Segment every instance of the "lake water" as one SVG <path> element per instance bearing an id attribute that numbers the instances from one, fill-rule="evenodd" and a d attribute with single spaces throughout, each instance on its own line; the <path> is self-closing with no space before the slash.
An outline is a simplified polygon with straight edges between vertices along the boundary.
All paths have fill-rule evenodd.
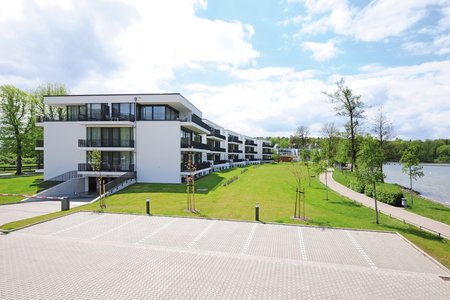
<path id="1" fill-rule="evenodd" d="M 419 192 L 424 196 L 443 203 L 450 204 L 450 164 L 422 164 L 424 176 L 413 181 L 413 189 Z M 384 172 L 386 176 L 385 182 L 391 183 L 395 183 L 409 188 L 409 179 L 408 175 L 402 172 L 402 165 L 397 163 L 390 163 L 385 165 L 384 166 Z"/>

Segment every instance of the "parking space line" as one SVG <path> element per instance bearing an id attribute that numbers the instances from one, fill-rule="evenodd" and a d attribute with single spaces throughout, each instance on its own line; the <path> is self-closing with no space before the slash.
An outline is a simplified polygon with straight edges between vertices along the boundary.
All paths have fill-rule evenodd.
<path id="1" fill-rule="evenodd" d="M 201 232 L 187 245 L 187 248 L 190 248 L 194 246 L 200 239 L 204 237 L 209 230 L 217 221 L 218 220 L 214 220 Z"/>
<path id="2" fill-rule="evenodd" d="M 92 240 L 94 240 L 98 238 L 106 235 L 125 226 L 142 218 L 141 216 L 137 216 L 137 217 L 118 226 L 110 229 L 93 237 L 92 236 Z"/>
<path id="3" fill-rule="evenodd" d="M 308 260 L 306 253 L 306 250 L 303 236 L 302 232 L 302 228 L 299 227 L 298 229 L 298 233 L 300 248 L 301 256 L 303 260 Z"/>
<path id="4" fill-rule="evenodd" d="M 143 238 L 134 244 L 138 245 L 141 245 L 143 242 L 152 237 L 163 230 L 169 226 L 177 220 L 179 219 L 174 218 L 176 219 L 173 219 L 169 222 L 156 230 L 147 236 Z"/>
<path id="5" fill-rule="evenodd" d="M 76 228 L 89 223 L 99 220 L 107 216 L 108 215 L 104 214 L 96 218 L 85 221 L 86 222 L 79 223 L 70 227 L 60 230 L 57 231 L 50 234 L 47 235 L 49 236 L 53 236 L 66 231 Z"/>
<path id="6" fill-rule="evenodd" d="M 376 265 L 374 263 L 367 254 L 364 250 L 359 244 L 353 236 L 347 231 L 346 230 L 346 235 L 347 235 L 351 242 L 362 256 L 364 258 L 371 268 L 377 269 Z"/>
<path id="7" fill-rule="evenodd" d="M 246 255 L 249 246 L 252 240 L 256 230 L 257 224 L 254 224 L 249 234 L 241 252 L 241 255 Z"/>

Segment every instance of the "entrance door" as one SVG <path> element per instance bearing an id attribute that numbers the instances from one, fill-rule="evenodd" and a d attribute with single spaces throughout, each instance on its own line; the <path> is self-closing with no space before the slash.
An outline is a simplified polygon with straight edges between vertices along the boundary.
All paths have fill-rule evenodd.
<path id="1" fill-rule="evenodd" d="M 89 194 L 98 193 L 97 188 L 97 178 L 95 177 L 89 177 Z"/>

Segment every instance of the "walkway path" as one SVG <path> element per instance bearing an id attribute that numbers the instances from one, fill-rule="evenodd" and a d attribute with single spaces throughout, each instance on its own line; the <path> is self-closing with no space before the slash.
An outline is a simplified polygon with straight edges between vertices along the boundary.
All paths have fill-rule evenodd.
<path id="1" fill-rule="evenodd" d="M 445 236 L 446 238 L 450 238 L 450 226 L 445 224 L 407 211 L 403 208 L 399 207 L 395 207 L 378 201 L 377 205 L 380 212 L 398 219 L 403 220 L 407 223 L 420 227 L 425 230 L 434 231 L 434 233 L 440 233 L 441 236 Z M 335 181 L 332 177 L 332 172 L 328 172 L 328 187 L 338 193 L 353 200 L 362 204 L 367 207 L 374 209 L 374 199 L 362 194 L 356 192 Z M 325 173 L 320 175 L 320 181 L 325 184 Z"/>

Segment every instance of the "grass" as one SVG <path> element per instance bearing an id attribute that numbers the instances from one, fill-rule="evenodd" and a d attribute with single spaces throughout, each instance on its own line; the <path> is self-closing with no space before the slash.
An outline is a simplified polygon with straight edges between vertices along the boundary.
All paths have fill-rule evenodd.
<path id="1" fill-rule="evenodd" d="M 434 202 L 422 197 L 418 194 L 414 194 L 413 199 L 413 204 L 411 204 L 409 191 L 403 191 L 400 186 L 394 184 L 384 183 L 378 183 L 376 187 L 383 190 L 392 191 L 402 191 L 404 195 L 408 200 L 408 206 L 407 210 L 422 216 L 441 222 L 445 224 L 450 225 L 450 207 Z M 341 172 L 342 171 L 337 171 L 333 173 L 333 178 L 338 182 L 348 187 L 349 187 L 349 183 L 356 180 L 356 176 L 352 173 L 347 171 Z"/>
<path id="2" fill-rule="evenodd" d="M 32 195 L 57 184 L 58 183 L 52 182 L 47 182 L 43 183 L 42 173 L 39 175 L 34 175 L 12 176 L 4 176 L 0 177 L 0 193 L 9 194 L 25 194 Z M 5 196 L 0 198 L 0 204 L 15 203 L 25 198 L 21 196 Z"/>
<path id="3" fill-rule="evenodd" d="M 245 220 L 254 220 L 255 203 L 260 203 L 260 220 L 264 222 L 304 224 L 308 225 L 392 231 L 398 232 L 435 258 L 448 268 L 450 264 L 450 241 L 446 240 L 384 215 L 380 215 L 380 224 L 374 224 L 375 215 L 374 211 L 330 191 L 329 200 L 325 200 L 325 188 L 315 177 L 311 183 L 311 187 L 307 186 L 306 173 L 303 168 L 303 181 L 305 185 L 306 215 L 310 220 L 306 222 L 293 220 L 295 195 L 295 183 L 291 164 L 279 164 L 256 167 L 249 167 L 247 172 L 240 174 L 242 168 L 229 170 L 212 174 L 196 181 L 196 189 L 208 190 L 196 193 L 196 204 L 199 214 L 193 214 L 186 211 L 186 197 L 184 184 L 136 184 L 118 193 L 107 198 L 105 212 L 132 213 L 145 214 L 145 198 L 151 198 L 151 214 L 171 216 L 193 216 L 211 218 Z M 11 229 L 41 221 L 48 217 L 57 217 L 68 212 L 59 212 L 48 215 L 2 225 L 1 229 Z M 70 211 L 86 210 L 99 211 L 98 202 L 75 208 Z M 238 180 L 224 188 L 223 182 L 234 176 L 239 176 Z"/>

